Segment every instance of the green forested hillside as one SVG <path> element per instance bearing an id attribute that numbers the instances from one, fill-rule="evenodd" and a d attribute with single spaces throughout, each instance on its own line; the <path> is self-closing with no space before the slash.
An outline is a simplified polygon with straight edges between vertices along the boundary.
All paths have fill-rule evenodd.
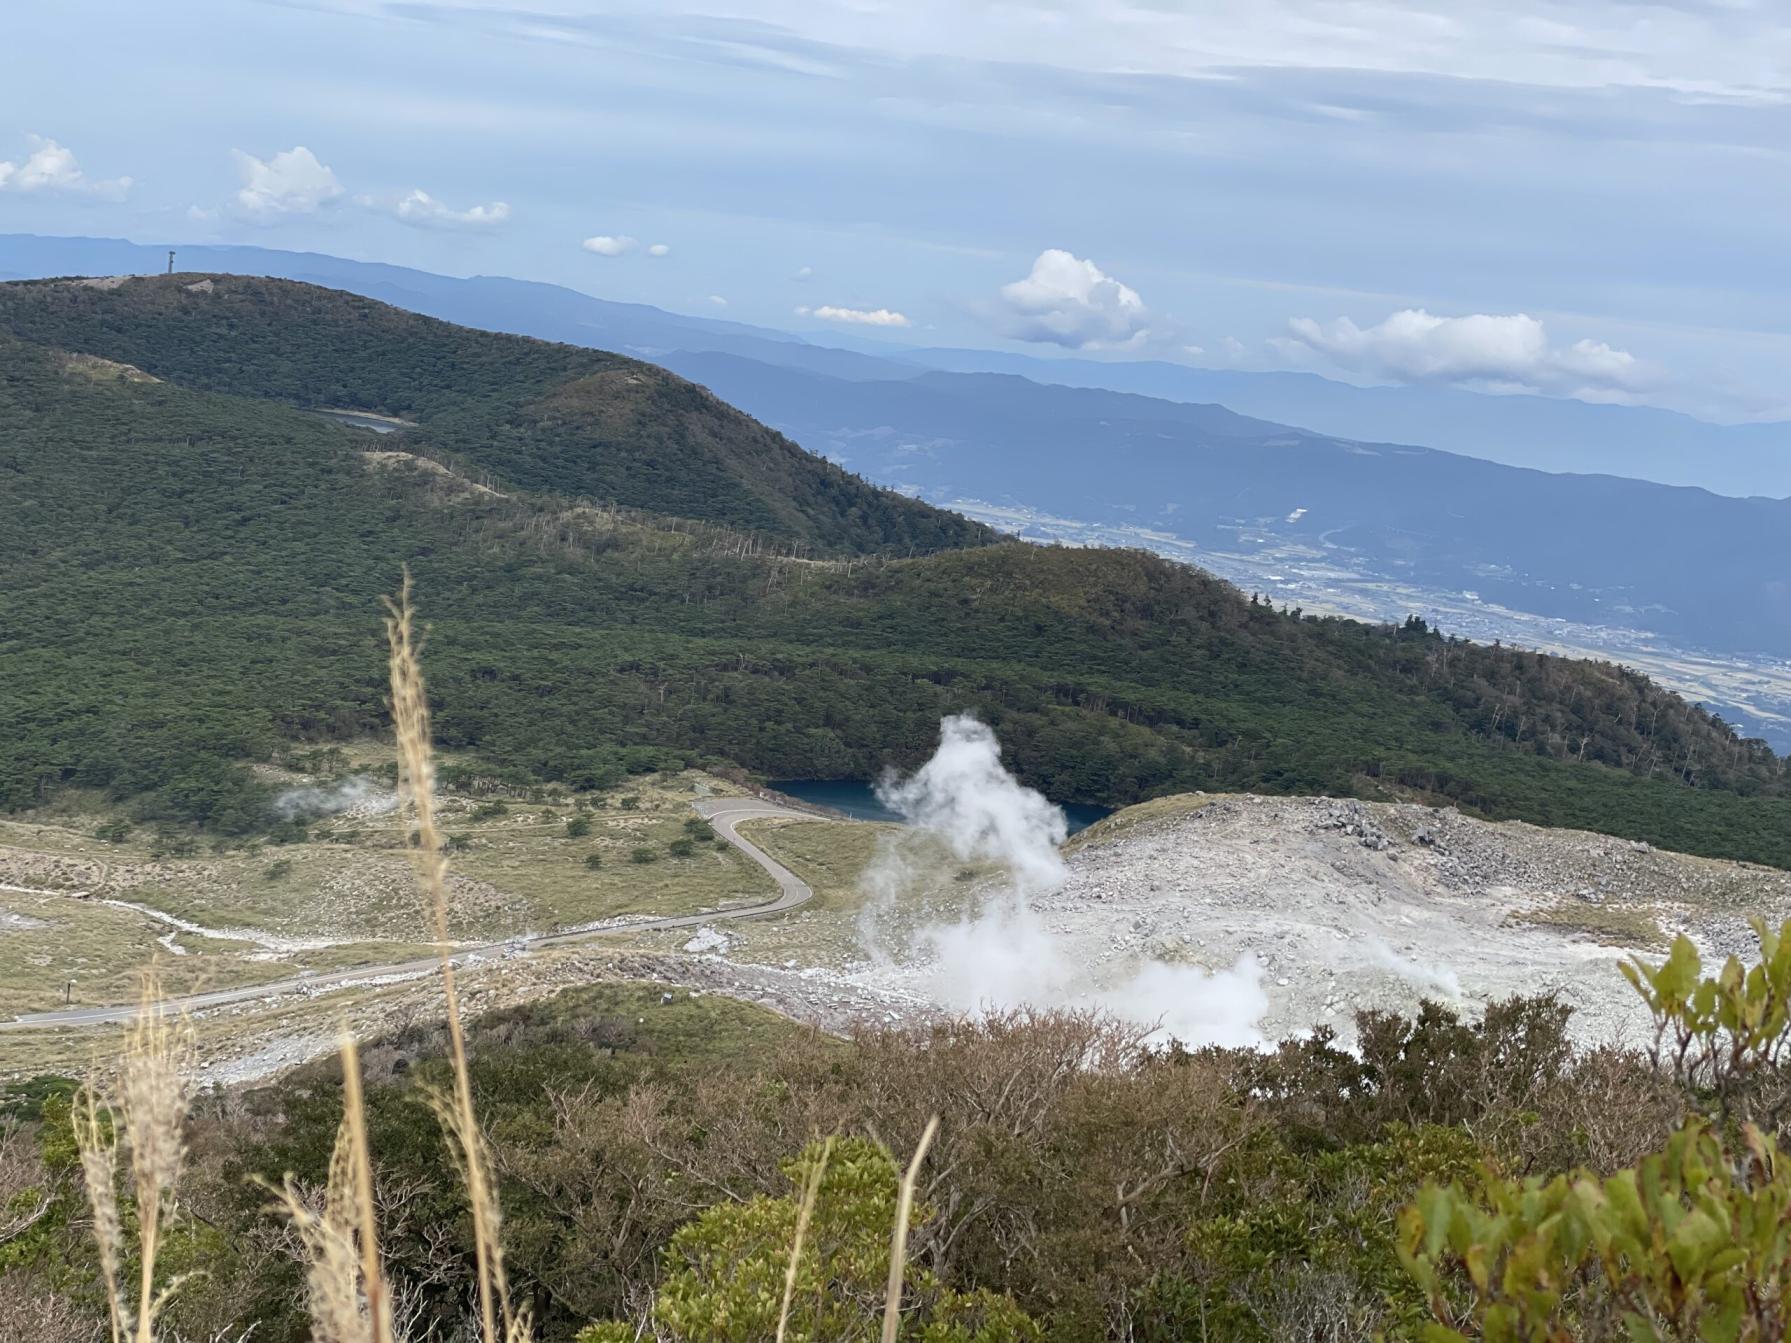
<path id="1" fill-rule="evenodd" d="M 125 363 L 188 388 L 273 399 L 297 406 L 357 409 L 418 421 L 409 446 L 525 490 L 594 499 L 728 524 L 819 552 L 924 552 L 991 540 L 990 529 L 870 485 L 805 451 L 694 385 L 647 364 L 599 351 L 458 327 L 345 293 L 296 282 L 231 276 L 138 277 L 117 285 L 54 281 L 0 284 L 0 328 L 28 341 Z"/>
<path id="2" fill-rule="evenodd" d="M 722 760 L 774 775 L 852 777 L 925 757 L 942 714 L 971 708 L 989 717 L 1021 774 L 1061 799 L 1118 803 L 1189 788 L 1416 794 L 1498 815 L 1606 830 L 1682 849 L 1791 864 L 1791 812 L 1779 759 L 1641 678 L 1615 668 L 1446 641 L 1419 626 L 1387 630 L 1278 614 L 1205 575 L 1143 554 L 994 544 L 898 560 L 901 529 L 966 540 L 947 516 L 834 474 L 724 407 L 704 412 L 720 460 L 755 461 L 753 444 L 795 454 L 789 469 L 864 495 L 843 513 L 869 556 L 790 557 L 718 524 L 726 509 L 696 497 L 681 519 L 609 506 L 615 495 L 572 486 L 607 471 L 608 445 L 664 475 L 670 496 L 693 487 L 677 451 L 642 437 L 631 390 L 585 379 L 523 396 L 492 372 L 481 425 L 524 423 L 521 405 L 577 404 L 528 419 L 523 457 L 469 436 L 453 451 L 440 388 L 403 402 L 375 342 L 358 351 L 364 395 L 281 371 L 280 346 L 201 355 L 139 313 L 131 288 L 80 291 L 81 342 L 169 379 L 161 382 L 4 334 L 6 322 L 41 335 L 50 304 L 17 298 L 0 285 L 0 526 L 7 576 L 0 598 L 0 802 L 23 807 L 66 785 L 106 788 L 153 816 L 243 832 L 264 822 L 263 801 L 240 766 L 294 743 L 342 739 L 384 727 L 378 599 L 410 564 L 433 632 L 429 658 L 440 742 L 491 764 L 590 787 L 666 760 Z M 251 387 L 261 369 L 281 396 L 413 414 L 424 427 L 379 439 L 272 402 L 187 385 Z M 321 332 L 288 312 L 291 344 L 321 366 L 341 324 L 329 316 Z M 589 353 L 507 340 L 504 346 L 602 362 L 625 379 L 639 366 Z M 413 321 L 352 299 L 374 325 Z M 474 471 L 488 489 L 445 471 L 423 451 Z M 402 342 L 391 356 L 409 368 L 427 360 Z M 426 336 L 449 343 L 454 329 L 427 323 Z"/>

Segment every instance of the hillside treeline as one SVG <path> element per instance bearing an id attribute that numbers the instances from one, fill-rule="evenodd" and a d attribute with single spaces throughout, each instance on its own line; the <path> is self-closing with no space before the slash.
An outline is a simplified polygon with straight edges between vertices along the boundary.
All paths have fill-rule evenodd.
<path id="1" fill-rule="evenodd" d="M 0 284 L 0 329 L 32 343 L 120 362 L 188 388 L 281 401 L 294 406 L 362 410 L 417 422 L 407 439 L 418 449 L 527 491 L 574 495 L 754 530 L 808 551 L 921 553 L 991 540 L 990 528 L 878 488 L 809 453 L 699 387 L 653 366 L 602 351 L 459 327 L 346 293 L 295 282 L 228 276 L 175 275 L 139 278 L 110 288 L 56 281 Z"/>
<path id="2" fill-rule="evenodd" d="M 721 506 L 681 518 L 617 505 L 613 498 L 528 490 L 497 468 L 452 475 L 421 430 L 376 438 L 265 400 L 193 390 L 0 336 L 0 534 L 7 537 L 7 582 L 0 593 L 0 806 L 31 807 L 67 786 L 103 790 L 150 822 L 245 834 L 267 823 L 266 800 L 242 764 L 385 729 L 378 600 L 410 565 L 432 630 L 433 687 L 441 745 L 482 762 L 488 776 L 604 788 L 632 769 L 728 763 L 776 777 L 863 777 L 926 758 L 943 714 L 973 710 L 996 726 L 1010 766 L 1061 800 L 1121 804 L 1168 791 L 1242 789 L 1410 797 L 1453 803 L 1485 815 L 1602 830 L 1692 852 L 1791 864 L 1791 817 L 1782 758 L 1624 669 L 1451 641 L 1415 622 L 1386 629 L 1274 610 L 1201 573 L 1145 554 L 996 544 L 898 558 L 872 516 L 882 507 L 951 535 L 945 514 L 871 490 L 864 554 L 817 558 L 800 540 L 725 526 Z M 220 381 L 277 380 L 251 331 L 238 367 L 214 350 Z M 133 294 L 123 289 L 17 288 L 79 295 L 84 315 Z M 602 453 L 550 434 L 531 441 L 576 461 Z M 155 324 L 129 305 L 116 320 L 134 342 Z M 288 313 L 299 349 L 321 349 L 299 306 Z M 341 298 L 378 329 L 389 309 Z M 173 287 L 181 311 L 219 296 Z M 606 357 L 516 341 L 558 359 Z M 0 285 L 0 315 L 31 308 Z M 322 306 L 326 291 L 271 286 Z M 681 458 L 649 453 L 670 478 Z"/>
<path id="3" fill-rule="evenodd" d="M 477 1099 L 501 1177 L 506 1259 L 513 1290 L 532 1307 L 541 1343 L 565 1343 L 593 1320 L 641 1321 L 677 1261 L 671 1238 L 711 1210 L 791 1193 L 787 1159 L 828 1133 L 911 1150 L 929 1114 L 943 1120 L 926 1169 L 912 1256 L 949 1291 L 1005 1296 L 1052 1341 L 1141 1340 L 1240 1343 L 1418 1337 L 1428 1302 L 1398 1259 L 1399 1212 L 1426 1182 L 1472 1181 L 1482 1161 L 1519 1174 L 1620 1169 L 1661 1146 L 1688 1109 L 1685 1096 L 1640 1054 L 1572 1050 L 1564 1034 L 1569 1009 L 1544 999 L 1497 1003 L 1474 1025 L 1433 1004 L 1413 1018 L 1362 1013 L 1359 1055 L 1339 1049 L 1327 1032 L 1268 1051 L 1144 1051 L 1134 1032 L 1080 1016 L 1019 1016 L 915 1030 L 873 1029 L 839 1041 L 730 1002 L 610 984 L 480 1019 L 470 1031 Z M 312 1335 L 288 1227 L 263 1185 L 293 1173 L 301 1190 L 323 1186 L 342 1110 L 339 1070 L 327 1059 L 258 1091 L 201 1105 L 192 1126 L 181 1216 L 163 1253 L 172 1273 L 203 1266 L 173 1297 L 162 1328 L 187 1339 L 232 1338 L 252 1324 L 257 1343 L 303 1343 Z M 382 1248 L 415 1337 L 451 1337 L 470 1301 L 473 1253 L 463 1191 L 425 1096 L 446 1078 L 441 1028 L 415 1027 L 365 1047 L 371 1149 L 378 1154 Z M 64 1092 L 49 1084 L 33 1162 L 20 1157 L 12 1183 L 53 1191 L 54 1210 L 5 1249 L 0 1291 L 21 1300 L 58 1292 L 76 1314 L 96 1301 L 96 1264 L 79 1208 Z M 736 1338 L 712 1299 L 692 1339 Z M 874 1313 L 839 1337 L 875 1338 Z"/>

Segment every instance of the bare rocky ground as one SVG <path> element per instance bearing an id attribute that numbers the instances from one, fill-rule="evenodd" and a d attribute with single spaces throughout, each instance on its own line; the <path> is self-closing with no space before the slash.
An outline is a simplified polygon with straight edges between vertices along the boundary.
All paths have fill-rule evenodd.
<path id="1" fill-rule="evenodd" d="M 1755 951 L 1748 915 L 1776 923 L 1791 915 L 1791 872 L 1679 855 L 1600 835 L 1476 821 L 1444 809 L 1320 799 L 1193 794 L 1134 807 L 1098 825 L 1067 846 L 1068 882 L 1032 907 L 1057 949 L 1095 985 L 1119 980 L 1151 960 L 1221 970 L 1252 957 L 1269 1002 L 1257 1028 L 1269 1040 L 1329 1023 L 1347 1040 L 1357 1009 L 1411 1010 L 1426 996 L 1474 1013 L 1487 1002 L 1514 994 L 1556 993 L 1575 1008 L 1574 1029 L 1583 1042 L 1640 1041 L 1646 1019 L 1617 965 L 1631 955 L 1656 956 L 1682 931 L 1711 959 Z M 812 905 L 772 919 L 617 938 L 523 957 L 492 953 L 463 973 L 468 1011 L 499 1008 L 600 979 L 647 980 L 675 992 L 725 993 L 833 1031 L 856 1021 L 921 1020 L 950 1010 L 931 965 L 906 953 L 918 928 L 963 919 L 998 894 L 985 873 L 943 869 L 915 888 L 880 927 L 894 960 L 869 960 L 850 878 L 875 847 L 861 828 L 799 822 L 751 830 L 756 841 L 818 882 L 818 861 L 836 855 L 835 878 Z M 209 1079 L 231 1083 L 268 1075 L 332 1048 L 343 1024 L 362 1036 L 440 1015 L 439 985 L 431 974 L 316 996 L 247 1001 L 201 1013 L 198 1023 Z M 123 892 L 139 884 L 125 863 L 98 874 L 79 864 L 44 866 L 8 867 L 12 879 Z M 91 1053 L 93 1035 L 58 1036 L 83 1059 Z"/>
<path id="2" fill-rule="evenodd" d="M 596 946 L 582 946 L 524 959 L 493 959 L 460 972 L 463 1009 L 472 1015 L 546 997 L 564 989 L 605 981 L 647 982 L 673 993 L 718 994 L 754 1004 L 825 1031 L 844 1032 L 855 1023 L 918 1021 L 936 1013 L 928 1004 L 896 990 L 859 984 L 822 968 L 787 968 L 735 963 L 718 956 L 631 952 Z M 435 975 L 421 975 L 350 993 L 324 995 L 296 1003 L 291 999 L 250 1001 L 204 1012 L 197 1023 L 204 1082 L 227 1086 L 270 1077 L 335 1049 L 344 1027 L 363 1040 L 407 1025 L 440 1020 L 441 989 Z"/>
<path id="3" fill-rule="evenodd" d="M 295 847 L 288 861 L 304 864 L 313 879 L 304 901 L 278 911 L 259 911 L 262 936 L 230 936 L 241 929 L 222 928 L 225 939 L 326 945 L 415 934 L 417 915 L 413 867 L 403 852 L 360 849 L 331 852 Z M 59 891 L 72 897 L 117 902 L 139 908 L 145 897 L 198 911 L 229 908 L 237 899 L 244 865 L 204 859 L 96 858 L 85 855 L 37 851 L 0 844 L 0 888 Z M 450 878 L 456 921 L 489 936 L 500 936 L 526 927 L 527 908 L 490 884 L 456 873 Z M 193 928 L 213 929 L 204 919 L 186 919 Z"/>
<path id="4" fill-rule="evenodd" d="M 1680 855 L 1601 835 L 1474 820 L 1445 809 L 1322 799 L 1198 795 L 1162 800 L 1118 814 L 1068 846 L 1068 883 L 1032 905 L 1047 931 L 1094 982 L 1121 977 L 1150 959 L 1220 970 L 1253 956 L 1270 1004 L 1258 1028 L 1270 1040 L 1328 1023 L 1347 1042 L 1357 1009 L 1411 1011 L 1426 996 L 1475 1015 L 1485 1003 L 1514 994 L 1555 993 L 1575 1008 L 1574 1031 L 1584 1043 L 1641 1042 L 1647 1018 L 1617 967 L 1628 956 L 1657 956 L 1683 931 L 1711 958 L 1754 951 L 1749 914 L 1777 922 L 1791 914 L 1791 872 Z M 601 978 L 628 978 L 737 997 L 832 1031 L 856 1021 L 916 1021 L 949 1011 L 925 960 L 868 963 L 858 939 L 858 907 L 835 901 L 777 919 L 661 935 L 650 952 L 592 946 L 470 970 L 467 997 L 473 1010 L 507 1005 Z M 251 1028 L 219 1069 L 220 1080 L 261 1075 L 331 1046 L 329 1035 L 266 1040 Z M 959 919 L 996 893 L 987 881 L 911 901 L 883 931 L 900 944 L 922 924 Z M 419 981 L 368 1004 L 365 1029 L 428 1015 L 438 1001 L 433 981 Z M 776 830 L 754 833 L 776 855 Z M 247 1026 L 258 1012 L 233 1008 Z"/>
<path id="5" fill-rule="evenodd" d="M 1632 955 L 1661 955 L 1677 933 L 1686 933 L 1709 959 L 1756 951 L 1749 914 L 1776 924 L 1791 913 L 1791 872 L 1689 857 L 1602 835 L 1473 820 L 1446 809 L 1322 799 L 1197 795 L 1147 804 L 1098 825 L 1071 846 L 1068 882 L 1031 906 L 1072 962 L 1086 965 L 1090 982 L 1111 981 L 1150 959 L 1220 969 L 1254 957 L 1270 1002 L 1259 1029 L 1270 1040 L 1328 1023 L 1347 1040 L 1358 1008 L 1410 1011 L 1425 996 L 1474 1012 L 1485 1003 L 1515 994 L 1555 993 L 1575 1008 L 1574 1031 L 1583 1042 L 1640 1041 L 1647 1017 L 1617 966 Z M 864 983 L 926 992 L 925 967 L 905 966 L 861 972 Z"/>

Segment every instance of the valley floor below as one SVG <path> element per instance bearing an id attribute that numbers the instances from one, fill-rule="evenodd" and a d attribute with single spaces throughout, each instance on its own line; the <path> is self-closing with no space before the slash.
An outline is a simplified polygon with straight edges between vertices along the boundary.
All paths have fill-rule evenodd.
<path id="1" fill-rule="evenodd" d="M 1108 1010 L 1185 1037 L 1220 1019 L 1264 1042 L 1327 1026 L 1348 1042 L 1357 1010 L 1410 1011 L 1426 997 L 1473 1016 L 1485 1003 L 1518 994 L 1554 993 L 1574 1008 L 1573 1033 L 1583 1044 L 1638 1043 L 1647 1018 L 1616 967 L 1628 956 L 1658 956 L 1682 932 L 1709 958 L 1753 951 L 1749 915 L 1776 922 L 1791 913 L 1791 873 L 1689 857 L 1606 836 L 1477 821 L 1440 808 L 1322 799 L 1203 794 L 1161 799 L 1113 815 L 1066 845 L 1067 880 L 1017 907 L 1000 867 L 956 857 L 931 833 L 771 805 L 707 775 L 647 779 L 613 806 L 585 811 L 546 802 L 495 809 L 452 797 L 446 807 L 466 822 L 454 861 L 468 903 L 456 953 L 470 1010 L 507 1006 L 601 979 L 646 980 L 673 994 L 724 993 L 828 1030 L 1024 1005 Z M 439 989 L 414 905 L 400 899 L 408 865 L 400 851 L 363 847 L 391 818 L 365 809 L 318 826 L 308 843 L 250 854 L 164 859 L 89 838 L 69 817 L 7 822 L 0 843 L 0 1007 L 22 1018 L 0 1030 L 0 1072 L 81 1071 L 128 1011 L 133 973 L 154 957 L 169 993 L 211 995 L 192 1004 L 208 1079 L 226 1084 L 266 1076 L 333 1048 L 343 1026 L 371 1035 L 439 1015 Z M 649 836 L 692 838 L 710 838 L 636 862 L 608 852 Z M 970 962 L 952 957 L 953 933 L 992 939 Z"/>

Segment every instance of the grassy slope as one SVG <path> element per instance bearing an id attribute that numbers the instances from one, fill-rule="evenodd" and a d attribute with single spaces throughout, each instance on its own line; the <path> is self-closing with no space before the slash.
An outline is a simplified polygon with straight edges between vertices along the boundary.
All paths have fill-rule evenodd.
<path id="1" fill-rule="evenodd" d="M 241 277 L 179 275 L 138 278 L 111 289 L 61 281 L 0 284 L 0 327 L 32 342 L 121 362 L 190 388 L 268 398 L 303 407 L 355 408 L 418 421 L 405 446 L 459 463 L 520 489 L 590 498 L 753 530 L 782 543 L 828 552 L 927 551 L 989 540 L 989 529 L 873 486 L 811 455 L 696 386 L 654 367 L 605 352 L 458 327 L 344 293 L 295 282 Z"/>
<path id="2" fill-rule="evenodd" d="M 1435 796 L 1502 816 L 1612 831 L 1698 852 L 1791 863 L 1791 828 L 1777 761 L 1641 679 L 1611 667 L 1445 643 L 1430 635 L 1279 616 L 1204 575 L 1140 554 L 993 546 L 855 567 L 744 555 L 739 535 L 521 494 L 478 493 L 435 471 L 372 467 L 360 449 L 417 446 L 410 437 L 376 440 L 275 404 L 68 366 L 55 352 L 13 342 L 0 351 L 0 532 L 19 539 L 0 601 L 0 800 L 21 806 L 66 783 L 147 798 L 150 813 L 250 829 L 259 805 L 221 760 L 265 757 L 289 740 L 342 740 L 383 724 L 376 599 L 410 562 L 435 629 L 430 659 L 443 745 L 573 784 L 612 781 L 624 769 L 716 756 L 773 774 L 850 776 L 925 757 L 941 714 L 973 708 L 995 720 L 1011 762 L 1062 798 L 1122 802 L 1177 788 L 1242 788 Z M 381 404 L 422 417 L 432 406 Z"/>

